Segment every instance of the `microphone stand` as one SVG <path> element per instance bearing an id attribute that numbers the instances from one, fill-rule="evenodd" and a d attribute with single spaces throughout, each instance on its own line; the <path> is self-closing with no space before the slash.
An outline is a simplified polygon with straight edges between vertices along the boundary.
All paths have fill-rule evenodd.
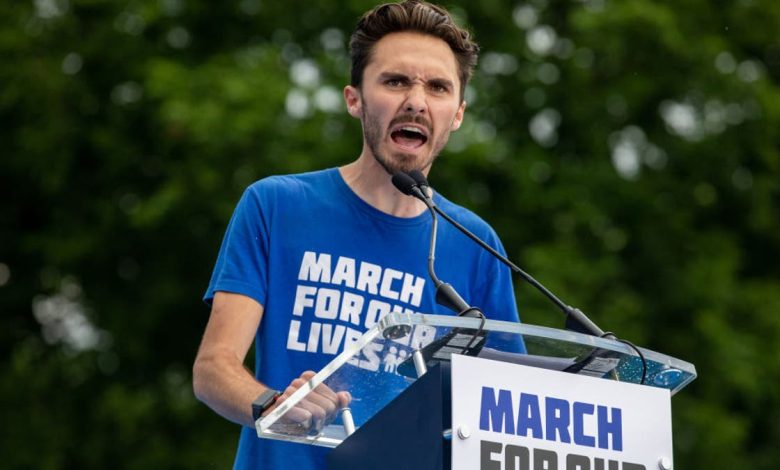
<path id="1" fill-rule="evenodd" d="M 419 170 L 414 170 L 407 175 L 413 180 L 416 191 L 408 193 L 424 201 L 429 208 L 441 215 L 455 227 L 482 247 L 537 289 L 562 310 L 566 317 L 565 327 L 568 330 L 614 340 L 626 344 L 636 352 L 642 363 L 642 375 L 641 384 L 645 383 L 647 368 L 647 364 L 643 354 L 632 342 L 618 338 L 613 332 L 605 332 L 592 321 L 579 309 L 566 304 L 540 283 L 490 246 L 441 210 L 433 202 L 431 197 L 425 192 L 425 188 L 431 189 L 426 178 Z M 576 372 L 602 356 L 608 355 L 611 353 L 600 348 L 596 348 L 588 356 L 573 367 L 571 371 Z"/>
<path id="2" fill-rule="evenodd" d="M 426 194 L 424 190 L 420 189 L 418 198 L 422 198 L 426 205 L 441 216 L 460 231 L 489 252 L 496 258 L 504 264 L 543 294 L 562 310 L 566 317 L 566 329 L 599 337 L 616 337 L 611 333 L 606 333 L 592 321 L 579 309 L 566 304 L 535 279 L 493 248 L 449 216 L 433 203 L 430 196 Z M 409 174 L 415 182 L 418 187 L 431 188 L 422 173 L 416 170 Z"/>
<path id="3" fill-rule="evenodd" d="M 435 204 L 424 194 L 422 190 L 408 174 L 397 171 L 392 178 L 392 182 L 397 189 L 407 195 L 411 195 L 424 202 L 432 217 L 432 223 L 428 261 L 428 272 L 436 288 L 436 302 L 441 305 L 455 312 L 460 316 L 476 317 L 483 319 L 480 327 L 476 330 L 454 328 L 447 334 L 423 348 L 414 351 L 411 358 L 418 378 L 427 373 L 427 361 L 433 359 L 438 350 L 446 347 L 461 349 L 460 354 L 477 355 L 484 345 L 486 338 L 483 328 L 486 319 L 480 309 L 469 305 L 457 292 L 452 285 L 444 282 L 437 277 L 434 270 L 436 240 L 438 220 Z"/>
<path id="4" fill-rule="evenodd" d="M 460 316 L 484 316 L 480 312 L 476 315 L 472 312 L 479 310 L 467 304 L 464 300 L 450 284 L 444 282 L 437 277 L 434 267 L 435 257 L 436 239 L 438 224 L 437 209 L 435 205 L 423 192 L 411 177 L 405 173 L 400 172 L 396 172 L 391 179 L 398 190 L 407 195 L 411 195 L 422 201 L 431 213 L 432 221 L 432 226 L 430 240 L 428 262 L 428 270 L 430 278 L 432 279 L 436 288 L 436 302 L 441 305 L 455 312 Z"/>

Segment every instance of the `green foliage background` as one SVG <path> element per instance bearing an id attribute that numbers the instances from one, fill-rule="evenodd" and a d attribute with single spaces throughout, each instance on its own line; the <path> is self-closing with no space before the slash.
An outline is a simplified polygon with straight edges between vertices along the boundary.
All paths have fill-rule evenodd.
<path id="1" fill-rule="evenodd" d="M 359 124 L 345 114 L 339 95 L 349 76 L 345 42 L 359 14 L 373 5 L 367 1 L 320 2 L 253 0 L 214 2 L 203 0 L 38 0 L 0 3 L 0 314 L 0 454 L 5 468 L 225 468 L 231 464 L 238 430 L 193 399 L 189 371 L 208 313 L 200 301 L 228 218 L 243 188 L 260 177 L 341 165 L 356 157 L 361 141 Z M 499 231 L 512 258 L 562 297 L 626 339 L 696 364 L 700 377 L 673 400 L 676 468 L 774 469 L 780 459 L 780 275 L 780 226 L 777 215 L 780 198 L 780 3 L 773 0 L 529 0 L 444 3 L 475 31 L 484 53 L 468 95 L 467 120 L 431 173 L 437 190 L 483 215 Z M 560 316 L 530 286 L 516 285 L 523 320 L 560 328 Z"/>

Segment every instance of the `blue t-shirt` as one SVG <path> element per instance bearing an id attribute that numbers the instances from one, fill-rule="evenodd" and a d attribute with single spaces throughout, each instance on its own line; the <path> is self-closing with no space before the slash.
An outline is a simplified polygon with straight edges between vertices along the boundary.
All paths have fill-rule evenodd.
<path id="1" fill-rule="evenodd" d="M 427 263 L 432 220 L 428 212 L 412 218 L 400 218 L 381 212 L 358 197 L 343 180 L 337 168 L 303 174 L 269 177 L 253 184 L 244 193 L 228 226 L 205 299 L 209 303 L 217 290 L 238 293 L 253 298 L 265 308 L 255 343 L 256 378 L 271 387 L 282 390 L 304 370 L 320 370 L 342 351 L 346 341 L 353 341 L 390 311 L 400 311 L 450 315 L 454 313 L 435 303 L 435 287 L 428 276 Z M 442 220 L 438 225 L 435 270 L 440 279 L 451 284 L 467 303 L 480 308 L 489 319 L 518 321 L 510 271 L 472 241 Z M 326 448 L 259 439 L 254 428 L 243 426 L 234 468 L 253 468 L 311 470 L 325 468 Z M 434 201 L 444 211 L 500 252 L 504 250 L 495 232 L 475 214 L 435 194 Z"/>

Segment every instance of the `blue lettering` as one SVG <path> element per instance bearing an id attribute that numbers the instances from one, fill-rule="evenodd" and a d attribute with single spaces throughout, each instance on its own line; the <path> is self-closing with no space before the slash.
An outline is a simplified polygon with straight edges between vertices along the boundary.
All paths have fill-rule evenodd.
<path id="1" fill-rule="evenodd" d="M 616 451 L 623 451 L 622 426 L 622 409 L 581 402 L 570 402 L 562 398 L 542 397 L 528 393 L 520 393 L 516 411 L 512 391 L 483 386 L 481 396 L 479 429 L 488 431 L 558 442 L 593 448 L 610 449 Z M 544 398 L 544 409 L 540 405 L 540 398 Z M 588 434 L 588 428 L 592 434 L 594 425 L 596 435 Z"/>
<path id="2" fill-rule="evenodd" d="M 494 388 L 482 386 L 482 391 L 480 421 L 480 429 L 483 430 L 497 432 L 502 432 L 513 435 L 515 430 L 513 413 L 511 392 L 508 390 L 499 390 L 497 401 Z"/>
<path id="3" fill-rule="evenodd" d="M 553 441 L 559 440 L 557 436 L 560 436 L 560 442 L 566 443 L 570 443 L 571 441 L 568 429 L 570 421 L 569 402 L 562 399 L 547 397 L 545 401 L 546 427 L 546 440 Z"/>
<path id="4" fill-rule="evenodd" d="M 597 418 L 598 420 L 598 446 L 602 449 L 609 449 L 608 443 L 610 434 L 612 437 L 612 450 L 622 451 L 622 411 L 618 408 L 610 408 L 611 412 L 611 419 L 608 415 L 608 409 L 604 406 L 598 406 Z"/>
<path id="5" fill-rule="evenodd" d="M 530 430 L 533 438 L 543 439 L 541 414 L 537 395 L 521 393 L 520 397 L 517 424 L 517 435 L 528 437 L 528 431 Z"/>
<path id="6" fill-rule="evenodd" d="M 595 447 L 595 437 L 584 434 L 584 415 L 593 415 L 595 410 L 594 405 L 580 402 L 575 402 L 573 405 L 573 435 L 574 443 L 578 445 L 590 447 Z"/>

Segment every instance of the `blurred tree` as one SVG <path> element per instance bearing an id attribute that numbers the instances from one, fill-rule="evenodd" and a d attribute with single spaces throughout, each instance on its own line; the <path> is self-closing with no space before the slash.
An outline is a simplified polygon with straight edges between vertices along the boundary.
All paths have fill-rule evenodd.
<path id="1" fill-rule="evenodd" d="M 313 6 L 308 2 L 141 0 L 123 3 L 104 0 L 37 0 L 0 4 L 0 189 L 0 305 L 4 326 L 0 331 L 0 420 L 4 423 L 0 444 L 7 468 L 172 468 L 227 467 L 232 460 L 238 430 L 195 401 L 190 390 L 190 367 L 208 312 L 200 302 L 225 225 L 244 186 L 263 176 L 339 165 L 356 157 L 360 144 L 359 124 L 344 113 L 340 88 L 348 81 L 347 39 L 357 17 L 373 3 L 358 1 Z M 533 0 L 526 2 L 484 0 L 478 4 L 450 1 L 451 10 L 474 30 L 484 52 L 474 81 L 467 91 L 468 117 L 431 174 L 439 191 L 480 213 L 498 229 L 512 258 L 570 303 L 581 307 L 602 325 L 642 345 L 696 363 L 701 377 L 674 399 L 676 461 L 679 468 L 774 468 L 778 459 L 780 385 L 780 229 L 777 216 L 780 188 L 780 42 L 774 30 L 780 22 L 780 4 L 770 1 Z M 521 314 L 526 322 L 560 327 L 555 311 L 525 285 L 517 285 Z"/>

